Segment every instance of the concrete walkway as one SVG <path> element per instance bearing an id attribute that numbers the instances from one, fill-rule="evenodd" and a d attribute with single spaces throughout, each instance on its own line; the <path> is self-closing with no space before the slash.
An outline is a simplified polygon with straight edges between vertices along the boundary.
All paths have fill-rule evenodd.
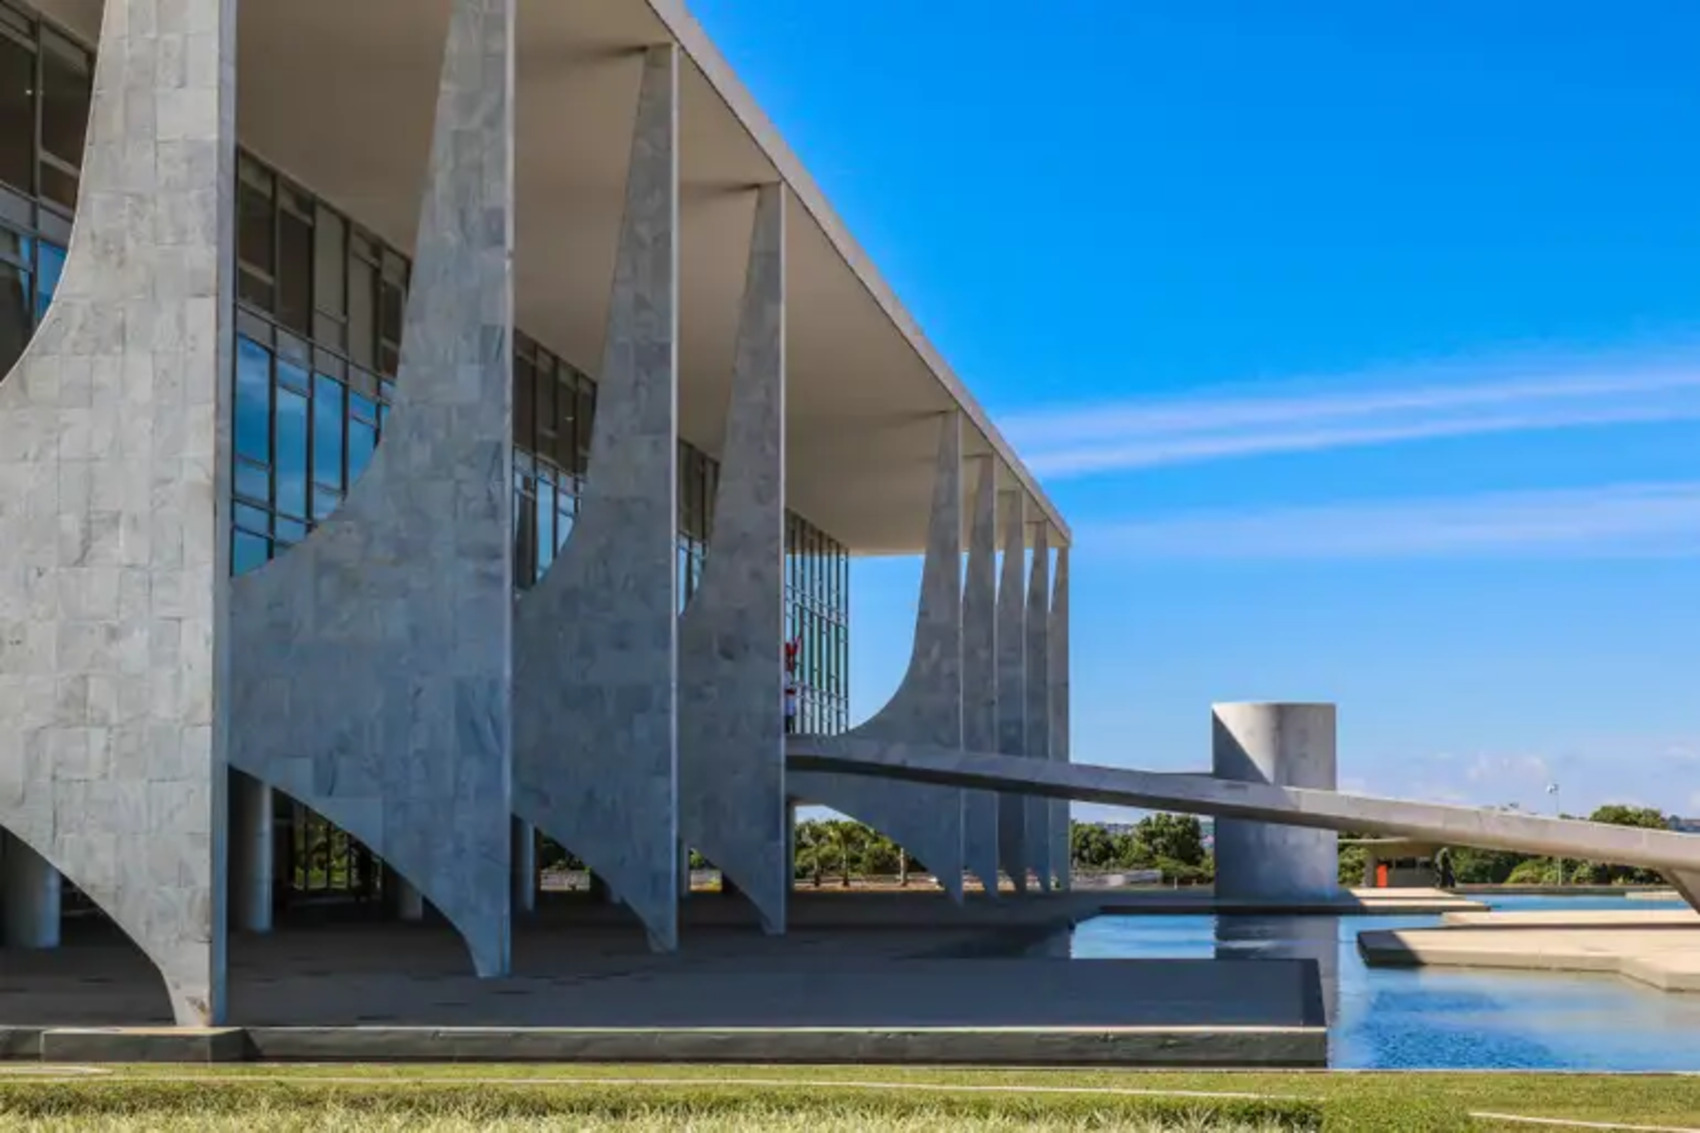
<path id="1" fill-rule="evenodd" d="M 1614 973 L 1663 990 L 1700 992 L 1700 915 L 1691 910 L 1629 910 L 1562 912 L 1448 913 L 1441 928 L 1363 932 L 1358 935 L 1360 953 L 1372 965 L 1449 967 Z"/>

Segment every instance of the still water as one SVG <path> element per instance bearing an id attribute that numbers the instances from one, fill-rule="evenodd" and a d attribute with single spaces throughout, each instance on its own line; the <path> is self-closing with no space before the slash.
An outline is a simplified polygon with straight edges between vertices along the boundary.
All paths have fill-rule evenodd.
<path id="1" fill-rule="evenodd" d="M 1664 993 L 1612 975 L 1558 974 L 1482 970 L 1370 968 L 1355 945 L 1359 931 L 1438 926 L 1438 916 L 1310 917 L 1122 915 L 1097 917 L 1075 927 L 1068 945 L 1073 958 L 1314 958 L 1320 962 L 1330 1022 L 1330 1063 L 1336 1067 L 1372 1069 L 1413 1068 L 1542 1069 L 1632 1071 L 1700 1071 L 1700 993 Z M 1614 898 L 1506 898 L 1490 901 L 1495 910 L 1682 908 L 1682 904 Z"/>

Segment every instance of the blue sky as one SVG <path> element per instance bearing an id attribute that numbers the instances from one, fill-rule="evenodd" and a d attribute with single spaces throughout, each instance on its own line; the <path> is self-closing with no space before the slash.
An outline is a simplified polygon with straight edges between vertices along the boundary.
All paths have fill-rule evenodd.
<path id="1" fill-rule="evenodd" d="M 692 0 L 692 7 L 931 337 L 1038 472 L 1074 526 L 1074 758 L 1163 769 L 1208 767 L 1208 704 L 1225 699 L 1331 699 L 1341 704 L 1341 786 L 1371 793 L 1547 808 L 1546 783 L 1557 780 L 1566 811 L 1618 800 L 1700 815 L 1700 168 L 1699 6 L 1680 2 L 1501 4 L 1332 0 L 1061 0 L 1044 5 L 1008 0 Z M 857 715 L 871 713 L 895 685 L 906 658 L 917 564 L 879 561 L 856 568 L 852 679 Z"/>

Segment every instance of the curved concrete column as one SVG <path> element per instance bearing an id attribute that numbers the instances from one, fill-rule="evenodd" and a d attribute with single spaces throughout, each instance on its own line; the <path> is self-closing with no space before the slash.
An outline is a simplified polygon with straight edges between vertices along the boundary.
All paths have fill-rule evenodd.
<path id="1" fill-rule="evenodd" d="M 1049 667 L 1050 757 L 1053 761 L 1070 762 L 1069 562 L 1069 546 L 1063 545 L 1057 549 L 1050 610 L 1048 653 Z M 1065 891 L 1071 888 L 1071 858 L 1072 852 L 1070 806 L 1066 800 L 1052 800 L 1050 817 L 1051 865 L 1057 886 Z"/>
<path id="2" fill-rule="evenodd" d="M 1050 690 L 1049 679 L 1050 565 L 1048 525 L 1042 521 L 1036 526 L 1029 566 L 1025 634 L 1025 682 L 1026 718 L 1025 755 L 1038 760 L 1050 760 Z M 1027 861 L 1035 876 L 1039 890 L 1048 893 L 1052 887 L 1050 821 L 1054 805 L 1052 801 L 1038 796 L 1028 796 L 1025 801 Z"/>
<path id="3" fill-rule="evenodd" d="M 1212 774 L 1216 779 L 1333 791 L 1336 786 L 1336 710 L 1333 704 L 1238 703 L 1213 705 Z M 1338 835 L 1333 831 L 1298 828 L 1242 819 L 1220 818 L 1215 823 L 1216 894 L 1220 897 L 1244 899 L 1299 900 L 1333 896 L 1338 890 Z"/>
<path id="4" fill-rule="evenodd" d="M 785 189 L 771 184 L 758 190 L 713 523 L 700 585 L 681 619 L 679 653 L 679 824 L 685 844 L 699 849 L 755 906 L 767 933 L 783 933 L 791 881 L 787 853 L 783 696 L 784 669 L 785 457 Z"/>
<path id="5" fill-rule="evenodd" d="M 0 831 L 0 948 L 36 950 L 57 948 L 60 942 L 63 879 L 55 868 L 20 839 Z"/>
<path id="6" fill-rule="evenodd" d="M 961 414 L 953 410 L 943 418 L 913 651 L 905 677 L 893 697 L 874 717 L 841 737 L 825 737 L 817 742 L 829 748 L 836 740 L 877 741 L 897 747 L 914 743 L 960 748 L 962 741 L 962 615 Z M 880 831 L 919 859 L 958 904 L 963 899 L 963 792 L 956 788 L 878 782 L 853 776 L 807 773 L 791 776 L 791 793 L 848 815 Z"/>
<path id="7" fill-rule="evenodd" d="M 1003 545 L 997 606 L 996 655 L 998 729 L 996 753 L 1011 755 L 1026 755 L 1026 662 L 1025 639 L 1026 606 L 1023 591 L 1025 564 L 1025 496 L 1018 490 L 1004 492 L 1001 500 Z M 1028 869 L 1026 802 L 1024 795 L 1006 792 L 999 795 L 999 862 L 1018 894 L 1026 893 Z"/>
<path id="8" fill-rule="evenodd" d="M 511 649 L 511 401 L 514 0 L 453 0 L 393 410 L 371 464 L 338 512 L 287 554 L 233 582 L 233 765 L 310 806 L 358 838 L 421 891 L 465 939 L 477 974 L 496 977 L 509 970 L 509 712 Z"/>
<path id="9" fill-rule="evenodd" d="M 997 590 L 996 489 L 997 461 L 989 456 L 980 459 L 971 512 L 969 552 L 963 595 L 963 745 L 970 750 L 995 750 L 997 745 L 998 697 L 996 674 Z M 987 895 L 995 900 L 999 896 L 998 794 L 988 791 L 964 791 L 964 856 L 967 867 L 981 882 Z"/>
<path id="10" fill-rule="evenodd" d="M 515 807 L 518 814 L 578 854 L 641 920 L 656 951 L 677 948 L 678 853 L 676 684 L 678 613 L 676 565 L 678 120 L 677 47 L 652 47 L 645 52 L 594 425 L 589 475 L 573 534 L 547 574 L 518 600 L 515 627 Z"/>
<path id="11" fill-rule="evenodd" d="M 107 0 L 102 21 L 76 224 L 55 300 L 20 362 L 0 386 L 0 721 L 0 824 L 72 880 L 130 936 L 161 971 L 179 1024 L 208 1024 L 223 1016 L 223 835 L 228 383 L 231 366 L 236 0 Z"/>

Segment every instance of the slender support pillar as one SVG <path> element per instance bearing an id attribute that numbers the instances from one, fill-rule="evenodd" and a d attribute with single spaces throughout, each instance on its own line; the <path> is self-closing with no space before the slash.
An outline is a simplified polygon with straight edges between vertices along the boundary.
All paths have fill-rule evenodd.
<path id="1" fill-rule="evenodd" d="M 20 839 L 0 831 L 0 947 L 36 950 L 57 948 L 60 942 L 62 878 L 54 867 Z"/>
<path id="2" fill-rule="evenodd" d="M 1057 549 L 1051 601 L 1048 652 L 1050 683 L 1050 759 L 1068 763 L 1071 759 L 1070 740 L 1069 570 L 1069 546 L 1063 545 Z M 1072 825 L 1068 800 L 1052 800 L 1050 817 L 1051 865 L 1058 888 L 1066 891 L 1072 886 Z"/>
<path id="3" fill-rule="evenodd" d="M 972 506 L 969 554 L 963 594 L 963 746 L 972 752 L 997 750 L 998 696 L 996 673 L 997 588 L 996 485 L 998 466 L 995 457 L 980 458 Z M 998 840 L 999 796 L 994 791 L 970 790 L 964 792 L 964 857 L 969 870 L 979 878 L 988 897 L 995 899 L 999 896 L 999 847 Z"/>
<path id="4" fill-rule="evenodd" d="M 1684 871 L 1672 870 L 1665 873 L 1666 879 L 1686 902 L 1697 911 L 1700 911 L 1700 871 Z"/>
<path id="5" fill-rule="evenodd" d="M 1026 755 L 1026 661 L 1025 638 L 1026 605 L 1023 590 L 1025 570 L 1025 496 L 1019 491 L 1006 491 L 1001 498 L 1003 551 L 1000 575 L 996 632 L 998 737 L 997 753 L 1015 756 Z M 999 861 L 1018 894 L 1026 893 L 1028 868 L 1026 801 L 1022 794 L 1000 793 L 999 826 Z"/>
<path id="6" fill-rule="evenodd" d="M 513 833 L 511 855 L 513 890 L 511 901 L 514 913 L 530 913 L 536 910 L 539 884 L 537 861 L 537 831 L 532 824 L 516 817 L 512 822 Z"/>
<path id="7" fill-rule="evenodd" d="M 1336 790 L 1336 709 L 1330 704 L 1236 703 L 1213 705 L 1213 776 L 1227 781 L 1328 790 Z M 1338 835 L 1335 831 L 1298 828 L 1244 819 L 1220 818 L 1215 822 L 1216 895 L 1238 899 L 1300 900 L 1333 897 L 1338 891 Z"/>
<path id="8" fill-rule="evenodd" d="M 229 434 L 233 323 L 237 0 L 110 0 L 83 8 L 101 14 L 74 230 L 54 298 L 21 359 L 0 382 L 0 825 L 56 866 L 137 945 L 162 975 L 176 1022 L 196 1026 L 222 1022 L 225 1006 L 225 740 L 228 730 Z"/>
<path id="9" fill-rule="evenodd" d="M 386 885 L 392 912 L 396 919 L 406 922 L 419 922 L 424 919 L 425 911 L 424 893 L 392 869 L 386 872 Z"/>
<path id="10" fill-rule="evenodd" d="M 789 885 L 783 713 L 785 518 L 785 274 L 786 192 L 779 184 L 758 188 L 712 530 L 701 582 L 681 619 L 679 670 L 679 822 L 682 833 L 751 901 L 767 934 L 784 932 Z"/>
<path id="11" fill-rule="evenodd" d="M 1028 580 L 1025 640 L 1026 756 L 1038 760 L 1050 760 L 1049 616 L 1050 608 L 1050 561 L 1047 523 L 1042 520 L 1035 525 Z M 1027 860 L 1041 892 L 1048 893 L 1052 887 L 1050 820 L 1053 808 L 1052 800 L 1030 795 L 1025 801 Z"/>
<path id="12" fill-rule="evenodd" d="M 890 745 L 925 744 L 960 749 L 962 742 L 962 549 L 961 414 L 953 410 L 942 418 L 926 556 L 923 569 L 914 648 L 905 678 L 890 701 L 871 719 L 843 736 L 808 741 L 825 745 L 870 740 Z M 959 788 L 877 781 L 855 776 L 809 773 L 788 776 L 794 795 L 833 808 L 879 830 L 920 860 L 958 904 L 963 899 L 963 793 Z"/>
<path id="13" fill-rule="evenodd" d="M 677 677 L 679 608 L 676 578 L 679 49 L 670 44 L 648 48 L 637 62 L 642 70 L 598 391 L 588 478 L 574 532 L 546 575 L 520 597 L 516 610 L 513 679 L 515 811 L 582 858 L 613 889 L 644 925 L 652 950 L 673 951 L 678 943 Z"/>
<path id="14" fill-rule="evenodd" d="M 231 761 L 350 832 L 424 894 L 465 940 L 475 974 L 500 977 L 510 968 L 510 722 L 512 647 L 512 391 L 515 0 L 451 0 L 393 407 L 375 456 L 342 505 L 299 545 L 232 583 L 233 713 Z"/>
<path id="15" fill-rule="evenodd" d="M 248 775 L 231 769 L 229 785 L 230 830 L 228 843 L 229 849 L 230 928 L 235 931 L 254 934 L 269 933 L 273 927 L 273 904 L 275 855 L 274 836 L 274 796 L 270 787 Z"/>

